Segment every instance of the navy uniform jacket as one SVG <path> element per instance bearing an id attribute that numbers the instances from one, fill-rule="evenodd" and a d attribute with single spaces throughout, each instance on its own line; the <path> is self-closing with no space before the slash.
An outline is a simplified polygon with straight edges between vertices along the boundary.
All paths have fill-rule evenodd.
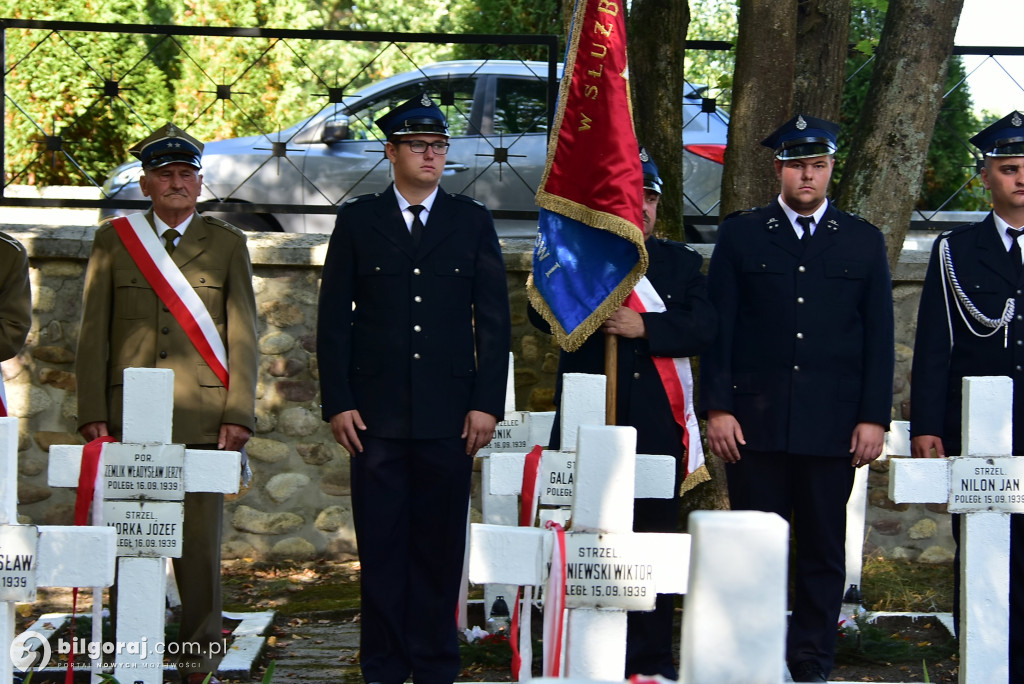
<path id="1" fill-rule="evenodd" d="M 438 190 L 418 250 L 414 246 L 391 185 L 385 192 L 357 198 L 342 206 L 329 245 L 322 276 L 318 326 L 318 353 L 323 419 L 357 408 L 371 437 L 433 439 L 460 436 L 467 411 L 477 410 L 503 417 L 510 342 L 510 320 L 506 274 L 491 215 L 483 205 L 470 198 Z"/>
<path id="2" fill-rule="evenodd" d="M 990 213 L 982 222 L 962 226 L 942 234 L 934 243 L 920 302 L 912 371 L 911 404 L 911 432 L 913 436 L 934 435 L 943 439 L 948 455 L 960 454 L 962 380 L 964 376 L 1010 376 L 1014 381 L 1014 397 L 1015 415 L 1024 404 L 1024 280 L 1019 280 Z M 949 301 L 955 346 L 951 347 L 939 256 L 940 240 L 948 238 L 953 265 L 960 285 L 981 313 L 990 318 L 1000 319 L 1008 298 L 1015 299 L 1016 310 L 1006 339 L 1002 329 L 988 337 L 977 337 L 968 330 L 951 297 Z M 1014 420 L 1014 454 L 1024 449 L 1024 420 Z M 983 333 L 992 333 L 991 329 L 971 319 L 973 329 Z"/>
<path id="3" fill-rule="evenodd" d="M 888 427 L 891 415 L 894 356 L 893 299 L 883 235 L 872 224 L 829 205 L 805 252 L 778 201 L 768 206 L 731 215 L 723 222 L 709 268 L 708 288 L 720 321 L 718 339 L 701 358 L 701 411 L 724 410 L 736 416 L 750 450 L 849 458 L 850 441 L 856 423 L 871 422 Z"/>
<path id="4" fill-rule="evenodd" d="M 708 297 L 705 277 L 701 272 L 702 258 L 695 250 L 681 243 L 651 238 L 646 241 L 650 262 L 646 275 L 666 305 L 666 312 L 642 314 L 647 331 L 647 339 L 618 338 L 618 377 L 617 424 L 634 426 L 637 430 L 637 453 L 673 455 L 682 456 L 682 429 L 674 420 L 669 402 L 652 357 L 681 357 L 696 356 L 712 342 L 717 328 L 717 319 Z M 563 373 L 604 374 L 605 333 L 598 330 L 576 352 L 561 352 L 555 398 L 559 410 Z M 531 308 L 531 320 L 542 330 L 549 331 L 547 323 Z M 552 433 L 552 449 L 559 449 L 559 424 L 556 418 Z"/>

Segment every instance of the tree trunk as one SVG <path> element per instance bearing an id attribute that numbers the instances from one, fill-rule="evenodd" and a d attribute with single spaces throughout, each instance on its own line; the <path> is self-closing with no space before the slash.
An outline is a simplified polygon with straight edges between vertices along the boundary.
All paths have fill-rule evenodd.
<path id="1" fill-rule="evenodd" d="M 853 130 L 850 152 L 837 195 L 837 204 L 844 210 L 859 214 L 880 228 L 886 237 L 890 268 L 894 267 L 899 256 L 915 203 L 919 196 L 927 152 L 943 97 L 943 86 L 963 0 L 891 0 L 880 40 L 868 95 L 859 120 Z"/>
<path id="2" fill-rule="evenodd" d="M 842 94 L 844 85 L 851 13 L 851 0 L 799 0 L 796 40 L 796 54 L 792 114 L 802 113 L 838 122 L 840 117 Z"/>
<path id="3" fill-rule="evenodd" d="M 672 240 L 684 240 L 682 135 L 682 107 L 684 88 L 684 45 L 690 18 L 687 0 L 633 0 L 629 17 L 629 46 L 628 50 L 631 96 L 635 130 L 639 143 L 646 147 L 658 166 L 663 183 L 663 192 L 659 205 L 656 231 Z"/>
<path id="4" fill-rule="evenodd" d="M 771 151 L 761 146 L 759 142 L 790 117 L 795 69 L 797 18 L 797 0 L 742 0 L 740 5 L 733 96 L 722 186 L 721 217 L 737 210 L 765 204 L 778 193 L 778 181 L 773 168 Z"/>

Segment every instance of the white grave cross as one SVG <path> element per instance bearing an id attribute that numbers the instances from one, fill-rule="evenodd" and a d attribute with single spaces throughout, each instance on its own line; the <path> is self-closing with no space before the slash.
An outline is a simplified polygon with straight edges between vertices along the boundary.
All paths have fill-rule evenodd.
<path id="1" fill-rule="evenodd" d="M 963 380 L 962 445 L 964 456 L 941 459 L 891 459 L 889 497 L 896 503 L 947 503 L 950 513 L 963 513 L 961 542 L 960 651 L 961 663 L 959 681 L 963 684 L 982 684 L 1008 680 L 1008 669 L 1010 513 L 1024 513 L 1024 458 L 1012 457 L 1012 381 L 1005 377 L 970 377 Z"/>
<path id="2" fill-rule="evenodd" d="M 568 613 L 565 671 L 568 677 L 621 680 L 625 664 L 626 610 L 652 610 L 656 593 L 686 593 L 690 537 L 684 534 L 632 533 L 636 432 L 632 427 L 580 425 L 576 466 L 572 529 L 566 536 L 566 602 Z M 470 580 L 479 584 L 495 583 L 537 586 L 543 582 L 546 575 L 545 539 L 553 533 L 539 529 L 476 524 L 471 527 L 470 554 Z"/>
<path id="3" fill-rule="evenodd" d="M 560 424 L 561 451 L 545 450 L 542 454 L 539 477 L 538 504 L 562 507 L 564 509 L 540 511 L 542 520 L 551 519 L 563 524 L 568 518 L 575 487 L 575 451 L 579 426 L 583 424 L 605 425 L 605 375 L 568 373 L 563 376 L 562 407 L 562 420 Z M 483 484 L 482 505 L 484 523 L 518 525 L 518 505 L 527 453 L 511 453 L 491 452 L 483 459 L 482 480 Z M 675 459 L 670 456 L 636 455 L 634 498 L 670 498 L 674 495 Z M 547 444 L 553 414 L 530 415 L 530 444 Z M 516 588 L 506 585 L 488 584 L 484 586 L 485 600 L 485 615 L 499 595 L 511 598 Z M 537 430 L 543 424 L 543 435 Z"/>
<path id="4" fill-rule="evenodd" d="M 163 680 L 162 655 L 154 653 L 155 645 L 164 643 L 165 601 L 165 559 L 180 555 L 181 501 L 185 492 L 235 493 L 239 490 L 240 452 L 184 449 L 181 445 L 171 445 L 174 377 L 170 369 L 125 369 L 122 444 L 105 444 L 98 477 L 104 478 L 105 492 L 126 491 L 136 500 L 121 503 L 103 502 L 104 520 L 119 527 L 118 569 L 117 642 L 138 644 L 145 638 L 149 648 L 118 651 L 114 676 L 124 683 L 160 684 Z M 78 482 L 83 448 L 73 446 L 52 447 L 48 475 L 50 486 L 76 487 Z M 129 466 L 137 469 L 129 474 Z"/>
<path id="5" fill-rule="evenodd" d="M 17 470 L 18 419 L 6 417 L 0 419 L 0 496 L 0 553 L 4 557 L 0 567 L 0 681 L 9 682 L 13 680 L 12 645 L 15 639 L 15 602 L 30 602 L 35 600 L 37 587 L 110 586 L 114 580 L 115 556 L 115 536 L 113 530 L 93 527 L 17 525 Z"/>

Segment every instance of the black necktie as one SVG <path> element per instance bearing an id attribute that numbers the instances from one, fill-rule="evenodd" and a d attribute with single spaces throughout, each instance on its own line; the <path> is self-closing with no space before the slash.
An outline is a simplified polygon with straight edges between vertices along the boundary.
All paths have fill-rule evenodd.
<path id="1" fill-rule="evenodd" d="M 163 237 L 165 241 L 165 248 L 168 254 L 172 254 L 175 248 L 175 240 L 180 237 L 180 233 L 174 229 L 169 229 L 163 232 Z"/>
<path id="2" fill-rule="evenodd" d="M 420 213 L 426 208 L 421 205 L 410 205 L 409 209 L 413 214 L 414 217 L 411 226 L 411 235 L 415 246 L 418 247 L 425 227 L 420 218 Z"/>
<path id="3" fill-rule="evenodd" d="M 1018 279 L 1020 278 L 1022 267 L 1022 250 L 1018 238 L 1024 233 L 1024 229 L 1007 228 L 1006 233 L 1012 238 L 1011 247 L 1009 251 L 1010 257 L 1015 269 Z"/>
<path id="4" fill-rule="evenodd" d="M 814 222 L 813 216 L 798 216 L 796 220 L 803 227 L 803 234 L 801 238 L 801 242 L 804 246 L 805 250 L 812 237 L 811 227 Z"/>

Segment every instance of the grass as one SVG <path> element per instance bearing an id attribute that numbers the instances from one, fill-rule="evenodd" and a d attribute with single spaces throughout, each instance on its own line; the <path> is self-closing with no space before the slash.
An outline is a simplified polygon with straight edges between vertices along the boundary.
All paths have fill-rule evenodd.
<path id="1" fill-rule="evenodd" d="M 864 562 L 862 574 L 862 589 L 866 609 L 874 611 L 923 612 L 951 612 L 953 605 L 952 582 L 954 568 L 950 565 L 931 565 L 899 560 L 890 560 L 879 557 L 868 557 Z"/>

